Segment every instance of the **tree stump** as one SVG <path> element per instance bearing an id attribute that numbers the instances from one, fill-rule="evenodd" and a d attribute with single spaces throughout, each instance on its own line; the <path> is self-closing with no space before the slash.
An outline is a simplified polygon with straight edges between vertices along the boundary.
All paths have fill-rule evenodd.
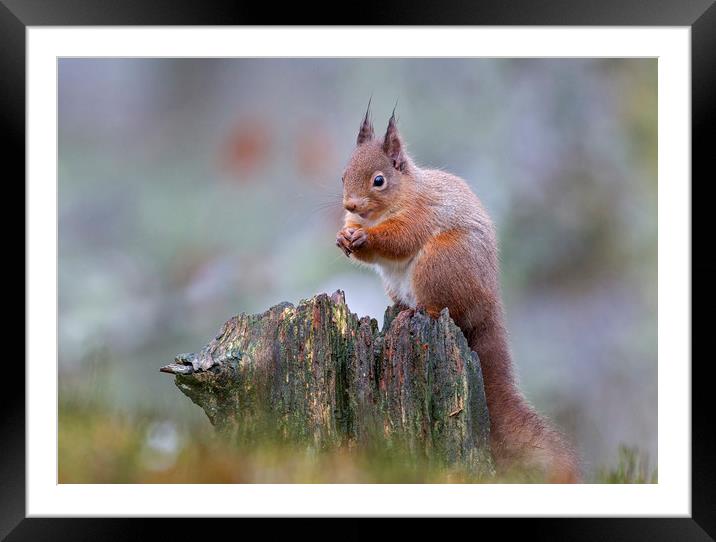
<path id="1" fill-rule="evenodd" d="M 297 305 L 281 303 L 258 315 L 237 315 L 225 323 L 216 337 L 198 353 L 177 355 L 175 362 L 160 369 L 176 375 L 175 385 L 205 412 L 213 425 L 223 433 L 250 435 L 270 433 L 295 442 L 304 442 L 323 448 L 333 446 L 383 446 L 399 448 L 435 464 L 462 466 L 482 475 L 493 471 L 489 445 L 489 420 L 479 360 L 445 308 L 436 320 L 421 311 L 401 311 L 391 306 L 386 310 L 383 329 L 378 331 L 377 320 L 350 313 L 342 291 L 330 295 L 320 294 Z"/>

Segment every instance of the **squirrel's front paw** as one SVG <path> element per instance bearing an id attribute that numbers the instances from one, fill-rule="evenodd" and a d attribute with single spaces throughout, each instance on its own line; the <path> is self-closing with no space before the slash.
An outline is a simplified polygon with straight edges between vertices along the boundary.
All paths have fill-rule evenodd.
<path id="1" fill-rule="evenodd" d="M 364 245 L 368 238 L 368 234 L 366 233 L 364 229 L 360 228 L 355 230 L 351 233 L 350 242 L 350 247 L 352 251 L 354 251 Z"/>
<path id="2" fill-rule="evenodd" d="M 346 256 L 350 256 L 352 252 L 351 245 L 351 237 L 355 230 L 355 228 L 344 228 L 338 232 L 336 236 L 336 245 L 343 251 Z"/>

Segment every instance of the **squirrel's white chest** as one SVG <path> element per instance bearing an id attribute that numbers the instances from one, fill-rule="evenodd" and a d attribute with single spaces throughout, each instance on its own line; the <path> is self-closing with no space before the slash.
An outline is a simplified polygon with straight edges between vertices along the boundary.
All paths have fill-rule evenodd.
<path id="1" fill-rule="evenodd" d="M 381 259 L 373 264 L 376 270 L 382 279 L 387 293 L 402 304 L 413 309 L 417 303 L 414 291 L 412 278 L 415 262 L 415 258 L 409 260 L 398 262 L 385 259 Z"/>

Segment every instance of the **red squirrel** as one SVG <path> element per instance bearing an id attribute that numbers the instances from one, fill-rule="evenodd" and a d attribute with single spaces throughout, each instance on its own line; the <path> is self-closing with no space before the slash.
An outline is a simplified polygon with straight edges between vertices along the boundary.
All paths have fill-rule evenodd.
<path id="1" fill-rule="evenodd" d="M 408 154 L 398 130 L 394 110 L 383 139 L 375 138 L 369 105 L 358 134 L 356 147 L 343 174 L 343 203 L 346 210 L 344 226 L 337 234 L 336 243 L 350 259 L 372 266 L 382 278 L 387 294 L 397 306 L 409 310 L 422 310 L 436 318 L 445 306 L 480 358 L 491 425 L 491 446 L 498 472 L 507 473 L 517 469 L 536 471 L 548 482 L 565 483 L 577 482 L 580 478 L 577 457 L 565 439 L 526 400 L 517 385 L 505 328 L 500 288 L 497 240 L 493 224 L 480 201 L 463 179 L 444 171 L 419 167 Z"/>

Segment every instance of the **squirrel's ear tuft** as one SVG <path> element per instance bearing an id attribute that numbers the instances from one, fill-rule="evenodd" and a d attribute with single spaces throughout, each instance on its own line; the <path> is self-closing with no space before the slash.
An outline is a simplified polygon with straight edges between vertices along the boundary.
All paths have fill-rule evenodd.
<path id="1" fill-rule="evenodd" d="M 371 141 L 374 137 L 374 131 L 372 123 L 370 120 L 370 108 L 372 97 L 369 100 L 368 106 L 362 123 L 357 137 L 357 145 L 359 146 L 367 141 Z"/>
<path id="2" fill-rule="evenodd" d="M 393 167 L 400 171 L 404 171 L 406 164 L 406 160 L 403 143 L 397 128 L 397 123 L 395 117 L 395 111 L 394 111 L 389 121 L 383 145 L 383 150 L 384 152 L 392 162 Z"/>

